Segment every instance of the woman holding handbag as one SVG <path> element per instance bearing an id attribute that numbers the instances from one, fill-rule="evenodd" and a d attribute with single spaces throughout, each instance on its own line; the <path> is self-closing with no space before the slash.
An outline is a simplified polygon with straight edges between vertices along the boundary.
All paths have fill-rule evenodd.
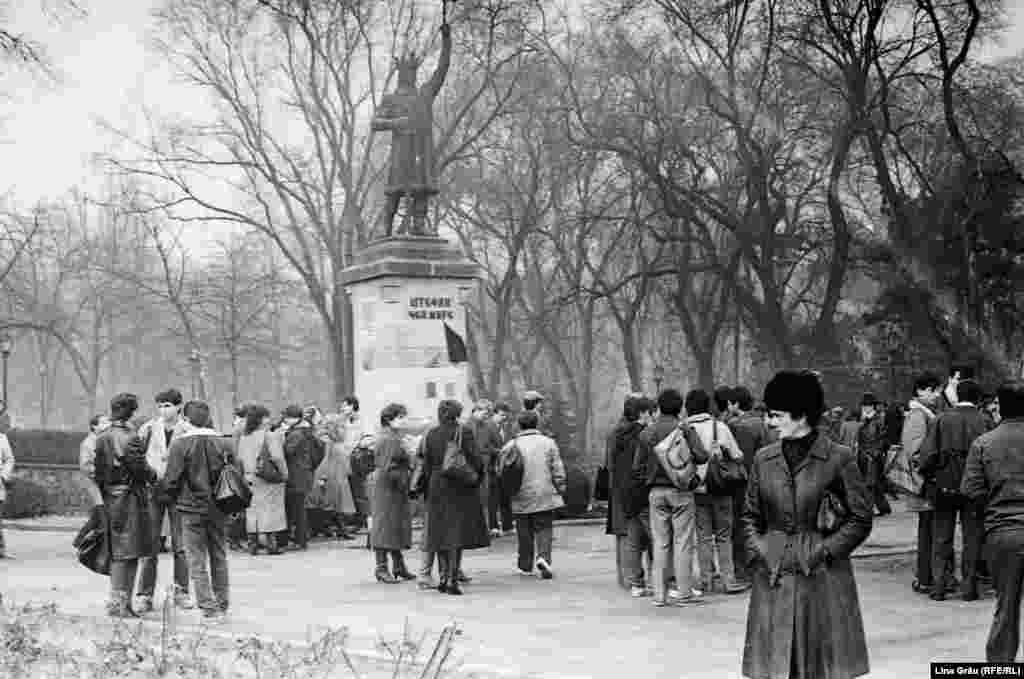
<path id="1" fill-rule="evenodd" d="M 376 563 L 375 576 L 378 582 L 392 584 L 417 578 L 406 567 L 402 551 L 412 548 L 412 514 L 409 493 L 412 470 L 412 457 L 406 449 L 402 431 L 407 415 L 407 408 L 400 404 L 391 403 L 383 409 L 380 416 L 381 430 L 375 449 L 375 470 L 371 478 L 373 483 L 370 540 Z M 388 571 L 388 557 L 390 553 L 393 568 Z"/>
<path id="2" fill-rule="evenodd" d="M 263 544 L 271 555 L 281 554 L 282 550 L 278 542 L 278 534 L 287 528 L 285 508 L 285 483 L 288 474 L 281 435 L 270 431 L 270 412 L 265 406 L 253 404 L 246 409 L 244 427 L 238 439 L 236 449 L 243 473 L 252 491 L 252 502 L 246 513 L 246 532 L 248 536 L 248 552 L 255 556 Z"/>
<path id="3" fill-rule="evenodd" d="M 768 411 L 768 423 L 781 439 L 758 452 L 751 468 L 742 520 L 752 585 L 741 674 L 752 679 L 802 679 L 812 677 L 849 679 L 869 672 L 868 654 L 851 555 L 871 532 L 873 506 L 853 452 L 819 432 L 818 425 L 824 409 L 824 394 L 818 378 L 810 372 L 782 371 L 766 385 L 764 400 Z"/>
<path id="4" fill-rule="evenodd" d="M 479 486 L 486 472 L 483 458 L 478 451 L 471 430 L 458 421 L 463 407 L 458 401 L 444 400 L 438 405 L 438 426 L 425 434 L 422 482 L 416 490 L 426 493 L 428 534 L 426 539 L 427 551 L 436 552 L 440 575 L 438 592 L 459 596 L 463 593 L 460 585 L 461 561 L 463 550 L 490 546 L 490 537 L 479 493 Z"/>

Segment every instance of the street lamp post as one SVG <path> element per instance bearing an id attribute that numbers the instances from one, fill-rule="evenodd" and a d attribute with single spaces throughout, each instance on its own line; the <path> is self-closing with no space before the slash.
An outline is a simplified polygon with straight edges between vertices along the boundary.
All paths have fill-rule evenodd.
<path id="1" fill-rule="evenodd" d="M 192 398 L 198 398 L 197 393 L 201 359 L 198 349 L 192 349 L 189 358 L 189 362 L 191 366 L 192 394 Z"/>
<path id="2" fill-rule="evenodd" d="M 660 364 L 656 364 L 653 369 L 653 377 L 656 389 L 656 395 L 660 394 L 665 375 L 665 368 Z"/>
<path id="3" fill-rule="evenodd" d="M 0 334 L 0 357 L 2 357 L 2 397 L 6 409 L 8 402 L 8 361 L 13 347 L 13 343 L 9 334 L 4 332 Z"/>

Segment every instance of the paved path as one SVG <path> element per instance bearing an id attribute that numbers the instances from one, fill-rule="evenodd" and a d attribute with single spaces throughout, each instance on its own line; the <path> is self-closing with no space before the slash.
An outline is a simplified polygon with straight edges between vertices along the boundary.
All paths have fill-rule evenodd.
<path id="1" fill-rule="evenodd" d="M 398 639 L 407 620 L 414 632 L 436 632 L 453 620 L 464 629 L 458 649 L 466 663 L 496 668 L 508 676 L 620 678 L 624 670 L 637 669 L 647 678 L 738 678 L 748 597 L 714 597 L 708 605 L 689 609 L 653 609 L 649 599 L 634 600 L 615 586 L 612 545 L 600 526 L 561 525 L 555 528 L 555 581 L 521 577 L 514 569 L 514 538 L 504 538 L 487 550 L 467 553 L 465 566 L 474 580 L 462 598 L 417 591 L 414 584 L 382 585 L 373 582 L 371 554 L 353 543 L 315 542 L 307 553 L 293 552 L 274 557 L 231 553 L 232 615 L 225 631 L 235 634 L 262 634 L 281 639 L 303 639 L 318 626 L 351 627 L 355 649 L 373 650 L 377 638 Z M 908 557 L 878 557 L 855 562 L 875 677 L 927 677 L 929 661 L 980 659 L 993 607 L 993 601 L 933 603 L 909 591 Z M 7 534 L 8 550 L 17 558 L 0 563 L 4 600 L 54 602 L 64 611 L 86 615 L 100 615 L 108 581 L 82 568 L 73 559 L 68 532 L 10 530 Z M 905 550 L 911 515 L 898 515 L 879 521 L 868 543 L 877 552 Z M 165 554 L 160 565 L 160 587 L 164 587 L 170 564 Z M 198 621 L 197 613 L 182 613 L 186 625 Z M 418 566 L 418 551 L 410 554 L 410 567 Z"/>

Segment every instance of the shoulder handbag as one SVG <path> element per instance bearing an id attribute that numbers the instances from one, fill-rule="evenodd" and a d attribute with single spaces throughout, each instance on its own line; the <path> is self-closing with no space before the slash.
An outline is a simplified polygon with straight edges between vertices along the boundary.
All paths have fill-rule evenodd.
<path id="1" fill-rule="evenodd" d="M 230 463 L 227 453 L 217 451 L 222 456 L 223 466 L 215 484 L 213 483 L 212 472 L 209 463 L 209 457 L 205 457 L 207 464 L 208 474 L 213 492 L 213 501 L 217 508 L 226 515 L 245 511 L 251 505 L 252 493 L 248 485 L 236 467 Z M 207 455 L 205 448 L 201 453 Z"/>
<path id="2" fill-rule="evenodd" d="M 673 485 L 680 490 L 691 491 L 700 483 L 700 478 L 697 472 L 697 466 L 695 462 L 683 429 L 685 425 L 681 424 L 669 433 L 664 439 L 654 446 L 654 451 L 661 466 Z"/>
<path id="3" fill-rule="evenodd" d="M 276 484 L 282 483 L 284 479 L 283 475 L 276 461 L 271 454 L 267 436 L 269 436 L 265 433 L 256 461 L 255 466 L 254 475 L 267 483 Z"/>
<path id="4" fill-rule="evenodd" d="M 466 486 L 475 486 L 479 484 L 480 476 L 470 463 L 462 449 L 462 426 L 457 423 L 455 437 L 447 443 L 441 470 L 443 476 Z"/>
<path id="5" fill-rule="evenodd" d="M 723 453 L 722 448 L 718 440 L 717 421 L 712 419 L 713 431 L 713 438 L 706 475 L 707 493 L 714 495 L 731 495 L 736 487 L 746 482 L 747 478 L 746 469 L 741 461 L 733 459 L 729 453 Z"/>
<path id="6" fill-rule="evenodd" d="M 840 477 L 826 488 L 819 506 L 816 522 L 817 530 L 824 535 L 830 535 L 836 532 L 846 520 L 850 513 L 845 500 L 845 488 Z"/>

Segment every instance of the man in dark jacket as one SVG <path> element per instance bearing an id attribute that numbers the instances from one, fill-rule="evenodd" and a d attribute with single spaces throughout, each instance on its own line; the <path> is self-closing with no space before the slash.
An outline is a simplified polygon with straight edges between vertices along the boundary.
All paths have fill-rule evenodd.
<path id="1" fill-rule="evenodd" d="M 229 603 L 226 527 L 226 517 L 215 504 L 215 489 L 225 464 L 225 456 L 219 432 L 213 429 L 208 405 L 200 401 L 191 401 L 185 405 L 183 414 L 190 426 L 182 436 L 172 442 L 169 450 L 167 468 L 162 484 L 165 493 L 172 501 L 181 518 L 186 557 L 197 604 L 202 611 L 205 621 L 209 624 L 223 622 Z"/>
<path id="2" fill-rule="evenodd" d="M 488 509 L 488 519 L 491 530 L 492 536 L 499 537 L 514 530 L 514 519 L 511 509 L 510 498 L 501 486 L 501 479 L 498 473 L 498 455 L 496 455 L 494 461 L 488 472 L 491 491 L 489 496 Z M 494 405 L 491 422 L 497 433 L 497 446 L 499 451 L 512 438 L 511 433 L 514 424 L 510 421 L 511 409 L 507 403 L 499 402 Z"/>
<path id="3" fill-rule="evenodd" d="M 306 500 L 312 489 L 315 471 L 325 456 L 325 446 L 318 438 L 311 422 L 304 419 L 302 408 L 296 405 L 290 405 L 283 411 L 284 451 L 288 472 L 286 487 L 285 506 L 289 530 L 298 549 L 304 550 L 308 548 L 309 531 L 306 510 Z"/>
<path id="4" fill-rule="evenodd" d="M 751 392 L 745 386 L 737 386 L 731 391 L 738 413 L 729 425 L 734 437 L 744 456 L 744 463 L 749 476 L 756 452 L 768 444 L 768 430 L 763 417 L 753 411 L 753 398 Z M 736 529 L 733 533 L 733 558 L 736 580 L 740 582 L 748 581 L 746 565 L 745 537 L 742 530 Z M 733 498 L 734 526 L 739 527 L 745 500 L 747 484 L 738 484 Z"/>
<path id="5" fill-rule="evenodd" d="M 892 510 L 885 493 L 884 465 L 887 451 L 881 404 L 873 394 L 868 393 L 863 396 L 861 403 L 861 424 L 857 432 L 857 444 L 856 448 L 858 463 L 860 470 L 880 516 L 889 515 Z"/>
<path id="6" fill-rule="evenodd" d="M 951 584 L 948 580 L 947 570 L 954 557 L 954 540 L 956 521 L 959 515 L 964 547 L 962 557 L 962 598 L 969 601 L 979 599 L 977 566 L 981 556 L 984 524 L 980 504 L 964 497 L 960 491 L 967 454 L 974 441 L 986 431 L 984 420 L 977 404 L 982 394 L 980 386 L 972 380 L 962 380 L 957 385 L 957 405 L 939 415 L 922 446 L 920 472 L 929 481 L 930 499 L 934 505 L 933 524 L 933 551 L 932 574 L 935 581 L 930 595 L 933 600 L 943 601 Z"/>
<path id="7" fill-rule="evenodd" d="M 667 389 L 658 396 L 659 417 L 640 436 L 633 467 L 633 485 L 647 490 L 650 509 L 651 532 L 654 544 L 654 558 L 652 572 L 655 606 L 698 604 L 700 599 L 693 587 L 693 570 L 696 506 L 693 492 L 675 487 L 660 463 L 655 447 L 680 426 L 680 415 L 684 403 L 682 395 L 676 389 Z M 691 453 L 698 464 L 706 463 L 709 457 L 692 428 L 686 427 L 684 431 Z M 674 591 L 667 592 L 667 572 L 670 559 L 678 585 Z"/>
<path id="8" fill-rule="evenodd" d="M 622 417 L 608 437 L 605 465 L 609 473 L 609 500 L 607 514 L 606 533 L 616 537 L 617 560 L 620 572 L 620 581 L 631 589 L 632 594 L 637 597 L 646 596 L 645 577 L 642 563 L 644 553 L 650 553 L 651 542 L 650 537 L 649 510 L 645 491 L 641 493 L 635 493 L 632 481 L 632 466 L 640 434 L 649 423 L 654 405 L 652 401 L 641 396 L 629 396 L 624 403 Z"/>
<path id="9" fill-rule="evenodd" d="M 1015 662 L 1020 641 L 1020 614 L 1024 577 L 1024 456 L 1020 455 L 1024 447 L 1024 381 L 1016 380 L 1002 385 L 997 393 L 1002 419 L 996 428 L 975 440 L 970 449 L 961 489 L 966 497 L 984 506 L 985 541 L 987 546 L 989 569 L 994 577 L 998 603 L 986 647 L 986 661 L 1008 663 Z"/>

